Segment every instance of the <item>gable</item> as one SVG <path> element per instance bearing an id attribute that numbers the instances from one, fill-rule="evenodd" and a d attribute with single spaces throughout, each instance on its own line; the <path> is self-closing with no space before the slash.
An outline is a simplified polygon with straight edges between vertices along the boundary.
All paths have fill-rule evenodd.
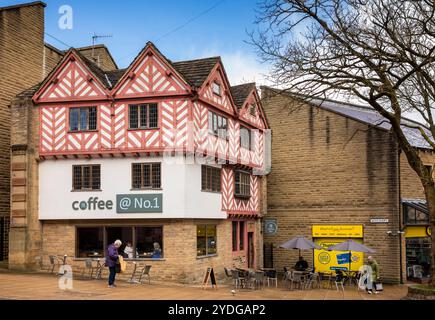
<path id="1" fill-rule="evenodd" d="M 106 98 L 106 91 L 87 68 L 77 59 L 75 57 L 71 56 L 56 71 L 36 95 L 38 102 L 43 102 L 77 100 L 88 100 L 102 99 Z"/>
<path id="2" fill-rule="evenodd" d="M 173 71 L 171 67 L 158 56 L 151 51 L 149 51 L 144 54 L 142 59 L 135 66 L 134 65 L 118 86 L 114 94 L 118 97 L 122 97 L 141 96 L 151 94 L 159 95 L 168 94 L 180 94 L 187 93 L 189 90 L 188 85 Z"/>
<path id="3" fill-rule="evenodd" d="M 235 108 L 231 98 L 230 89 L 228 82 L 221 68 L 220 64 L 218 64 L 210 75 L 200 91 L 199 96 L 205 101 L 224 111 L 233 115 L 235 114 Z M 213 92 L 213 83 L 215 82 L 221 86 L 221 95 L 218 95 Z"/>
<path id="4" fill-rule="evenodd" d="M 262 110 L 259 101 L 256 96 L 254 89 L 245 101 L 240 109 L 239 113 L 239 117 L 245 121 L 257 127 L 262 129 L 266 128 L 266 124 L 264 119 Z"/>

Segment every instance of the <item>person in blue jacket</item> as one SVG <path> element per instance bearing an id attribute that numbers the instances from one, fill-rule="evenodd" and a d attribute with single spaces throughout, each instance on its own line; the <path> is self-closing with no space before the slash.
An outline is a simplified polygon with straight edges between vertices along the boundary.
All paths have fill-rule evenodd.
<path id="1" fill-rule="evenodd" d="M 106 264 L 108 266 L 109 270 L 109 274 L 108 287 L 113 288 L 117 286 L 115 284 L 116 270 L 115 265 L 119 262 L 119 258 L 118 249 L 121 247 L 122 243 L 120 240 L 116 240 L 114 243 L 109 245 L 107 249 Z"/>

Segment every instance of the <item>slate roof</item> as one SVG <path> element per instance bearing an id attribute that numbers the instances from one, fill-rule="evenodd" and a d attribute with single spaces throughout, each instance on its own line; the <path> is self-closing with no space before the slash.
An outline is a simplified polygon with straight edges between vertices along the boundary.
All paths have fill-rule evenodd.
<path id="1" fill-rule="evenodd" d="M 342 115 L 355 120 L 387 130 L 391 130 L 391 124 L 373 108 L 369 106 L 356 105 L 338 101 L 310 98 L 307 102 L 313 105 Z M 411 126 L 419 126 L 423 128 L 428 136 L 431 136 L 430 131 L 421 124 L 410 119 L 402 118 L 402 129 L 405 135 L 412 146 L 419 148 L 432 150 L 432 148 L 428 142 L 423 137 L 418 129 L 408 127 Z"/>
<path id="2" fill-rule="evenodd" d="M 172 66 L 180 73 L 191 86 L 197 88 L 201 86 L 207 78 L 214 67 L 220 61 L 220 57 L 211 57 L 208 58 L 192 60 L 175 62 L 171 62 Z"/>
<path id="3" fill-rule="evenodd" d="M 238 109 L 240 109 L 243 105 L 251 91 L 256 88 L 255 87 L 255 83 L 246 83 L 248 84 L 236 85 L 238 86 L 233 86 L 230 88 L 233 99 Z"/>

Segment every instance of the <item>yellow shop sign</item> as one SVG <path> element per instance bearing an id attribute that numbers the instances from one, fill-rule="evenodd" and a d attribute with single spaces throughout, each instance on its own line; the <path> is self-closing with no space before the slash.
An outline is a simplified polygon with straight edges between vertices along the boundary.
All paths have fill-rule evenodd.
<path id="1" fill-rule="evenodd" d="M 430 226 L 407 226 L 405 230 L 405 237 L 408 238 L 422 238 L 431 236 L 431 231 Z"/>
<path id="2" fill-rule="evenodd" d="M 328 237 L 335 238 L 363 238 L 363 225 L 312 225 L 312 236 L 315 238 L 330 238 Z"/>

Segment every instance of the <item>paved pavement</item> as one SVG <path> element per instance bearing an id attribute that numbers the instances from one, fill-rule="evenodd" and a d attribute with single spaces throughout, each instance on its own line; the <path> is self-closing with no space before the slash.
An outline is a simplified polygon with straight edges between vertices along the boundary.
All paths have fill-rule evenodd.
<path id="1" fill-rule="evenodd" d="M 47 274 L 15 273 L 0 271 L 0 299 L 75 300 L 106 300 L 110 299 L 133 300 L 163 299 L 168 300 L 264 300 L 270 299 L 279 300 L 391 300 L 401 299 L 406 296 L 407 289 L 406 285 L 384 286 L 384 291 L 377 295 L 369 295 L 365 292 L 357 291 L 356 287 L 345 287 L 344 293 L 326 289 L 315 289 L 302 291 L 298 290 L 291 291 L 282 287 L 274 288 L 267 287 L 261 290 L 239 290 L 233 295 L 229 286 L 220 286 L 215 290 L 211 288 L 204 290 L 199 287 L 185 286 L 174 284 L 149 283 L 141 284 L 130 284 L 125 281 L 117 281 L 117 288 L 108 289 L 106 280 L 73 280 L 73 288 L 69 290 L 59 290 L 59 278 L 54 275 Z"/>

